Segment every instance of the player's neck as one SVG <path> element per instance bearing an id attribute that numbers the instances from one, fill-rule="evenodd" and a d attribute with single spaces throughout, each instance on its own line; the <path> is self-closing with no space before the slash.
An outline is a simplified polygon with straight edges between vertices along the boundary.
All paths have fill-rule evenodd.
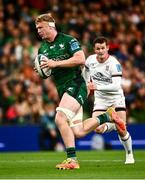
<path id="1" fill-rule="evenodd" d="M 53 42 L 54 42 L 58 34 L 57 30 L 56 32 L 55 30 L 49 39 L 46 40 L 50 43 Z"/>

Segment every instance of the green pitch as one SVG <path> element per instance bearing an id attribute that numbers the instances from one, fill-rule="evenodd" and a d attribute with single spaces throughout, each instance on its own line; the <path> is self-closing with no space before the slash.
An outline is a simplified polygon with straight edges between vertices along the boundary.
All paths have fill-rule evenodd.
<path id="1" fill-rule="evenodd" d="M 55 165 L 60 162 L 64 160 L 65 156 L 65 152 L 40 152 L 30 153 L 32 152 L 24 153 L 0 153 L 0 179 L 145 179 L 145 151 L 138 151 L 140 150 L 134 152 L 135 156 L 136 163 L 132 165 L 124 165 L 124 151 L 79 151 L 77 154 L 80 161 L 81 168 L 77 170 L 59 170 L 55 169 Z"/>

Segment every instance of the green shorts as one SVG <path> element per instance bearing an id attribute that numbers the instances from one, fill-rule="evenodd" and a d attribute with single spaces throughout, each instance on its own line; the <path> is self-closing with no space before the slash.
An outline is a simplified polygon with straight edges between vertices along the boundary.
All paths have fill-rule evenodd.
<path id="1" fill-rule="evenodd" d="M 77 79 L 69 81 L 62 85 L 57 87 L 57 90 L 60 98 L 62 97 L 65 92 L 69 94 L 69 95 L 73 97 L 78 101 L 80 105 L 83 105 L 85 102 L 87 98 L 87 87 L 85 82 L 83 78 L 79 79 Z"/>

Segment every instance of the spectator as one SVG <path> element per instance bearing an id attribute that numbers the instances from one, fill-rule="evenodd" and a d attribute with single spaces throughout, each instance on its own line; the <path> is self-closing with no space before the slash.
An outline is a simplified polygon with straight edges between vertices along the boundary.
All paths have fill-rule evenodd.
<path id="1" fill-rule="evenodd" d="M 51 102 L 47 102 L 44 106 L 45 112 L 46 112 L 45 114 L 40 116 L 40 125 L 41 131 L 40 129 L 39 139 L 40 149 L 43 150 L 56 150 L 56 148 L 58 140 L 58 133 L 55 123 L 55 105 L 54 103 L 50 101 Z"/>
<path id="2" fill-rule="evenodd" d="M 62 0 L 61 2 L 57 0 L 43 3 L 45 1 L 37 2 L 25 0 L 15 0 L 15 4 L 8 0 L 4 1 L 0 0 L 0 80 L 5 83 L 4 87 L 0 86 L 0 98 L 1 100 L 0 105 L 3 117 L 2 123 L 9 123 L 13 121 L 6 121 L 6 111 L 13 105 L 17 105 L 25 101 L 28 101 L 27 96 L 27 91 L 22 93 L 24 98 L 21 102 L 10 101 L 11 97 L 15 97 L 15 93 L 9 89 L 8 84 L 12 84 L 11 81 L 21 78 L 20 83 L 24 84 L 28 82 L 34 83 L 37 88 L 38 82 L 42 82 L 43 90 L 43 94 L 48 98 L 53 98 L 56 104 L 58 103 L 58 98 L 54 86 L 49 87 L 45 87 L 45 85 L 49 86 L 49 80 L 42 81 L 33 71 L 32 66 L 33 60 L 37 52 L 40 41 L 39 37 L 35 34 L 33 21 L 37 14 L 44 13 L 48 11 L 51 11 L 63 32 L 73 34 L 82 44 L 82 45 L 87 57 L 92 51 L 92 41 L 96 36 L 101 35 L 107 36 L 111 40 L 110 45 L 110 53 L 118 57 L 124 69 L 124 75 L 130 71 L 136 73 L 132 73 L 125 78 L 124 85 L 128 109 L 129 109 L 128 118 L 131 117 L 135 118 L 137 122 L 141 121 L 137 118 L 134 112 L 136 108 L 139 109 L 138 105 L 138 95 L 145 84 L 144 78 L 145 74 L 145 15 L 144 11 L 145 7 L 145 3 L 143 0 L 135 1 L 132 0 L 128 1 L 124 1 L 120 0 L 116 2 L 114 1 L 75 1 L 69 0 L 71 1 Z M 138 112 L 138 117 L 144 111 L 142 108 Z M 125 66 L 129 66 L 127 64 L 131 64 L 131 68 Z M 19 120 L 14 122 L 19 123 Z M 138 70 L 135 70 L 137 66 Z"/>

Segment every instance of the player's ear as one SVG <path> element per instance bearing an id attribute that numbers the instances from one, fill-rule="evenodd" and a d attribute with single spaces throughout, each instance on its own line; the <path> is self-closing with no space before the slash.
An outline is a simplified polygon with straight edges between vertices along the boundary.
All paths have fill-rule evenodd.
<path id="1" fill-rule="evenodd" d="M 109 50 L 109 45 L 107 45 L 107 50 Z"/>

